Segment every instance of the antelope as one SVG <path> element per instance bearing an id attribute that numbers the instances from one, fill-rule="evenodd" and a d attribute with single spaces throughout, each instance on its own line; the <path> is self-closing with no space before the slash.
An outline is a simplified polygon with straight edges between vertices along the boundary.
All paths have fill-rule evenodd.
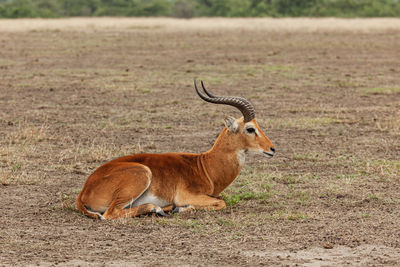
<path id="1" fill-rule="evenodd" d="M 254 152 L 271 158 L 275 152 L 274 146 L 261 129 L 255 119 L 255 110 L 251 103 L 242 97 L 224 97 L 216 96 L 207 91 L 201 80 L 201 85 L 204 92 L 200 92 L 194 79 L 194 87 L 200 98 L 207 102 L 228 105 L 235 107 L 242 113 L 243 117 L 236 119 L 232 117 L 226 117 L 224 121 L 225 125 L 212 147 L 206 152 L 198 154 L 194 153 L 173 153 L 153 154 L 145 153 L 126 156 L 115 159 L 102 165 L 89 176 L 77 198 L 76 203 L 77 209 L 88 217 L 100 219 L 110 219 L 132 217 L 155 213 L 164 217 L 167 212 L 182 212 L 195 209 L 220 210 L 226 207 L 226 202 L 218 195 L 231 184 L 238 175 L 245 161 L 246 152 Z"/>

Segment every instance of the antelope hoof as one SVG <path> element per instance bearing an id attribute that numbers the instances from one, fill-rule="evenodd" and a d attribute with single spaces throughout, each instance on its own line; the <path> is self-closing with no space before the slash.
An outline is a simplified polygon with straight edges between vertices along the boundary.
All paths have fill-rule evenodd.
<path id="1" fill-rule="evenodd" d="M 161 209 L 163 208 L 158 207 L 156 210 L 156 214 L 160 216 L 164 216 L 163 217 L 168 215 Z"/>
<path id="2" fill-rule="evenodd" d="M 153 208 L 149 211 L 152 213 L 155 213 L 156 215 L 163 216 L 167 216 L 165 212 L 163 211 L 161 207 L 155 207 L 157 208 Z"/>
<path id="3" fill-rule="evenodd" d="M 178 213 L 183 212 L 190 209 L 193 209 L 193 206 L 189 205 L 184 205 L 186 206 L 176 207 L 172 210 L 172 213 Z"/>
<path id="4" fill-rule="evenodd" d="M 182 209 L 181 211 L 182 207 L 175 207 L 172 211 L 173 215 L 174 213 L 178 213 L 182 211 Z"/>

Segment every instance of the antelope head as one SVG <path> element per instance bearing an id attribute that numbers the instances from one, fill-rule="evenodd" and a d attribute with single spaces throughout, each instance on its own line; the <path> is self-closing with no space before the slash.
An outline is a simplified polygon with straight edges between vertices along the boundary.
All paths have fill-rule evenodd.
<path id="1" fill-rule="evenodd" d="M 198 88 L 195 79 L 194 84 L 197 94 L 205 101 L 216 104 L 223 104 L 235 107 L 242 113 L 243 117 L 236 119 L 229 117 L 225 118 L 225 128 L 221 135 L 226 134 L 229 150 L 237 152 L 250 152 L 265 155 L 263 156 L 272 157 L 276 151 L 272 143 L 264 133 L 256 121 L 255 116 L 255 110 L 251 103 L 242 97 L 224 97 L 216 96 L 207 91 L 202 81 L 201 82 L 201 86 L 205 94 L 202 94 Z"/>

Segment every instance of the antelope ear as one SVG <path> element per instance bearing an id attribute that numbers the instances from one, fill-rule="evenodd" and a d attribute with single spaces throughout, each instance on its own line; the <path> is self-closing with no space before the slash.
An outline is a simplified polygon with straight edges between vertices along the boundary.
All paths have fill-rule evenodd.
<path id="1" fill-rule="evenodd" d="M 238 128 L 239 128 L 238 124 L 233 117 L 225 117 L 224 121 L 226 128 L 230 131 L 234 133 L 237 133 L 238 132 Z"/>

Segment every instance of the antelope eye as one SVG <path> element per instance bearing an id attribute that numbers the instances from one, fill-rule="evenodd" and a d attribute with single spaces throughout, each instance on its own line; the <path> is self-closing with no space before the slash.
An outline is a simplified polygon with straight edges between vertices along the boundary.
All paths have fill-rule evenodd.
<path id="1" fill-rule="evenodd" d="M 252 134 L 250 133 L 255 133 L 255 128 L 246 128 L 246 132 Z"/>

